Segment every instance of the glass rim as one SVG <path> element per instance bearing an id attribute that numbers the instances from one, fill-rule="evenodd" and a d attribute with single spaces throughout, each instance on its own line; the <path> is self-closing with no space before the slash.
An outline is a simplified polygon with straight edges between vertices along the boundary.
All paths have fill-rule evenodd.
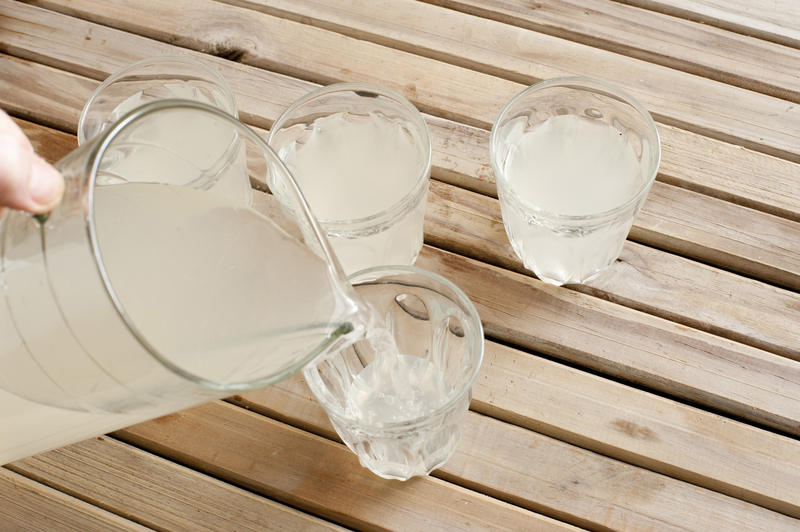
<path id="1" fill-rule="evenodd" d="M 490 160 L 496 181 L 501 179 L 510 186 L 504 172 L 498 167 L 495 146 L 498 141 L 500 123 L 506 116 L 514 104 L 530 94 L 538 91 L 556 86 L 584 90 L 588 88 L 599 86 L 607 91 L 606 95 L 618 99 L 634 108 L 644 119 L 655 138 L 655 158 L 650 173 L 636 192 L 623 203 L 610 209 L 593 213 L 577 215 L 561 214 L 537 207 L 518 198 L 524 206 L 538 216 L 552 220 L 566 222 L 577 222 L 594 220 L 612 217 L 632 207 L 646 194 L 656 178 L 660 166 L 661 156 L 660 134 L 655 122 L 647 109 L 633 96 L 626 91 L 603 80 L 582 76 L 567 76 L 547 79 L 539 82 L 521 91 L 504 105 L 493 125 L 490 136 Z"/>
<path id="2" fill-rule="evenodd" d="M 80 146 L 90 139 L 84 138 L 84 126 L 89 110 L 94 102 L 105 89 L 133 70 L 147 65 L 154 64 L 175 62 L 199 68 L 209 74 L 222 88 L 228 100 L 228 112 L 238 119 L 238 112 L 234 93 L 227 81 L 221 74 L 200 60 L 188 56 L 174 55 L 165 55 L 167 56 L 148 57 L 129 64 L 114 72 L 101 82 L 92 93 L 83 108 L 77 125 L 78 141 Z"/>
<path id="3" fill-rule="evenodd" d="M 210 390 L 236 392 L 262 388 L 296 373 L 339 338 L 334 337 L 320 344 L 306 355 L 280 372 L 250 381 L 224 382 L 211 380 L 186 370 L 166 357 L 148 341 L 146 337 L 132 321 L 116 292 L 105 265 L 97 236 L 94 212 L 94 194 L 99 167 L 105 153 L 119 134 L 144 117 L 163 110 L 191 109 L 212 114 L 225 121 L 256 144 L 277 167 L 288 179 L 289 184 L 322 250 L 328 263 L 333 264 L 334 272 L 341 279 L 345 278 L 341 267 L 333 254 L 330 244 L 313 216 L 305 199 L 291 174 L 277 155 L 258 134 L 245 124 L 219 108 L 197 101 L 177 99 L 163 99 L 144 104 L 130 111 L 93 139 L 87 158 L 88 179 L 87 212 L 85 216 L 85 223 L 92 255 L 106 293 L 124 325 L 145 351 L 170 372 Z"/>
<path id="4" fill-rule="evenodd" d="M 319 87 L 309 92 L 296 100 L 279 115 L 270 128 L 267 143 L 271 146 L 274 138 L 281 125 L 288 120 L 292 113 L 314 99 L 327 94 L 338 92 L 369 92 L 389 98 L 410 112 L 412 120 L 422 135 L 422 142 L 425 153 L 425 161 L 417 179 L 414 184 L 406 194 L 388 207 L 376 213 L 364 217 L 346 220 L 318 218 L 319 223 L 334 230 L 346 233 L 363 231 L 364 226 L 375 225 L 393 220 L 414 206 L 424 190 L 429 180 L 432 163 L 432 145 L 427 124 L 419 110 L 406 98 L 398 92 L 375 84 L 363 82 L 341 82 Z"/>
<path id="5" fill-rule="evenodd" d="M 476 345 L 477 353 L 474 367 L 470 375 L 448 401 L 430 413 L 406 420 L 391 422 L 366 424 L 353 417 L 345 415 L 344 411 L 335 405 L 322 405 L 326 411 L 330 410 L 332 415 L 346 422 L 352 422 L 357 424 L 359 430 L 373 433 L 377 431 L 407 430 L 425 424 L 428 420 L 443 415 L 453 408 L 466 394 L 470 394 L 475 381 L 480 371 L 484 357 L 485 343 L 483 327 L 480 317 L 473 303 L 463 291 L 450 280 L 434 272 L 414 266 L 404 265 L 382 265 L 363 269 L 346 277 L 355 290 L 359 279 L 378 282 L 385 277 L 396 274 L 400 275 L 410 274 L 427 278 L 442 284 L 456 296 L 456 302 L 467 315 L 467 319 L 471 320 L 475 325 L 473 332 L 473 339 Z"/>

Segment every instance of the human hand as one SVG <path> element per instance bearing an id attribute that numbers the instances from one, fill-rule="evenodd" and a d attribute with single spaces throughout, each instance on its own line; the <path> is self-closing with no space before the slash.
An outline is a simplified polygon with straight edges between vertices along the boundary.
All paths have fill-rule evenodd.
<path id="1" fill-rule="evenodd" d="M 4 111 L 0 110 L 0 215 L 6 206 L 8 207 L 33 213 L 43 213 L 52 210 L 60 201 L 64 188 L 64 182 L 61 174 L 34 152 L 30 142 L 21 130 Z"/>

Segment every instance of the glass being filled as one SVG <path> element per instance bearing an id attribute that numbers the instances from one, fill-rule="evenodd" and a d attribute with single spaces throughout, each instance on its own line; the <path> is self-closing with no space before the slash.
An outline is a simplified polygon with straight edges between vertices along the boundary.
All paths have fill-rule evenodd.
<path id="1" fill-rule="evenodd" d="M 315 359 L 304 370 L 306 380 L 326 412 L 341 438 L 359 458 L 361 464 L 379 476 L 403 480 L 428 473 L 449 459 L 459 442 L 462 424 L 470 402 L 472 386 L 483 357 L 483 333 L 481 323 L 474 306 L 460 289 L 439 275 L 409 266 L 385 266 L 362 271 L 349 277 L 364 311 L 360 322 L 366 327 L 362 338 L 338 352 Z"/>
<path id="2" fill-rule="evenodd" d="M 658 134 L 651 119 L 643 108 L 614 95 L 602 83 L 571 79 L 545 82 L 523 92 L 509 103 L 496 124 L 492 136 L 492 159 L 495 169 L 504 222 L 512 246 L 525 265 L 544 281 L 557 285 L 586 282 L 607 268 L 619 255 L 635 216 L 644 200 L 657 170 L 659 158 Z"/>

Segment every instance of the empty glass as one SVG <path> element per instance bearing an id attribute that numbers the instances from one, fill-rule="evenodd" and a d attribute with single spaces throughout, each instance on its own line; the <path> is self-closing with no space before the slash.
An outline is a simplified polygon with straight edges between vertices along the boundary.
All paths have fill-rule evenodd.
<path id="1" fill-rule="evenodd" d="M 660 160 L 660 146 L 657 128 L 647 110 L 630 95 L 604 82 L 587 78 L 571 77 L 544 81 L 521 92 L 504 107 L 493 127 L 490 142 L 491 160 L 495 175 L 505 228 L 514 250 L 526 266 L 542 280 L 552 284 L 581 283 L 589 280 L 607 268 L 618 257 L 634 219 L 639 211 L 656 176 Z"/>
<path id="2" fill-rule="evenodd" d="M 257 134 L 218 108 L 186 100 L 160 100 L 135 109 L 55 165 L 67 181 L 62 203 L 50 214 L 41 217 L 11 210 L 0 224 L 0 464 L 27 455 L 240 391 L 268 385 L 293 373 L 321 351 L 341 347 L 349 332 L 357 329 L 355 296 L 297 187 L 281 161 Z M 151 133 L 168 122 L 206 135 L 177 134 L 152 140 Z M 267 181 L 281 185 L 281 203 L 268 194 L 250 192 L 249 178 L 266 187 Z"/>
<path id="3" fill-rule="evenodd" d="M 382 264 L 413 264 L 423 244 L 423 225 L 431 162 L 431 145 L 426 123 L 416 108 L 401 95 L 387 89 L 364 83 L 343 83 L 321 88 L 310 93 L 291 105 L 276 121 L 270 131 L 269 144 L 279 155 L 297 181 L 313 212 L 326 232 L 346 274 Z"/>
<path id="4" fill-rule="evenodd" d="M 228 83 L 216 70 L 201 62 L 185 56 L 164 56 L 145 59 L 131 64 L 112 74 L 97 87 L 84 106 L 78 124 L 78 141 L 79 145 L 96 136 L 128 112 L 146 103 L 163 99 L 180 99 L 196 101 L 216 107 L 237 118 L 237 110 L 235 97 Z M 161 124 L 161 135 L 167 136 L 172 133 L 170 124 Z"/>
<path id="5" fill-rule="evenodd" d="M 343 350 L 316 359 L 303 370 L 308 384 L 327 412 L 334 427 L 351 450 L 357 454 L 362 465 L 382 477 L 405 480 L 413 476 L 424 475 L 443 464 L 453 453 L 460 439 L 460 426 L 469 406 L 472 385 L 479 369 L 483 354 L 483 332 L 479 317 L 473 305 L 461 290 L 443 277 L 414 267 L 388 266 L 369 269 L 349 277 L 359 298 L 372 314 L 366 337 Z M 393 350 L 392 337 L 400 353 Z"/>

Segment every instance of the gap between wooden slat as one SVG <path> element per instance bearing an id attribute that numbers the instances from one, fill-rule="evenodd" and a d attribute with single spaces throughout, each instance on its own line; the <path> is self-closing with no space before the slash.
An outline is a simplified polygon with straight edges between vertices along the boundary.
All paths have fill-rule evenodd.
<path id="1" fill-rule="evenodd" d="M 741 148 L 665 125 L 660 125 L 663 153 L 661 171 L 658 177 L 659 181 L 800 222 L 800 193 L 796 193 L 797 186 L 795 177 L 800 171 L 800 166 L 787 161 Z M 129 62 L 148 55 L 145 51 L 136 56 L 130 56 L 130 50 L 152 49 L 149 55 L 182 52 L 186 50 L 162 51 L 171 47 L 150 40 L 74 19 L 54 24 L 49 33 L 29 42 L 27 46 L 7 44 L 8 48 L 18 55 L 100 80 L 127 62 L 121 58 L 130 57 Z M 428 121 L 433 133 L 434 147 L 434 175 L 448 182 L 483 193 L 495 194 L 488 162 L 488 133 L 429 115 Z M 234 82 L 245 74 L 254 78 L 260 70 L 217 60 L 215 64 Z M 314 89 L 316 85 L 270 73 L 273 82 L 279 80 L 283 89 L 293 94 Z M 262 111 L 253 113 L 246 98 L 241 109 L 243 119 L 262 127 L 270 127 L 271 119 Z M 73 28 L 72 35 L 87 33 L 81 42 L 64 43 L 65 36 L 58 37 L 65 27 Z M 96 54 L 90 63 L 76 63 L 81 54 L 87 54 L 92 47 L 104 58 L 99 62 Z M 451 168 L 453 164 L 460 164 L 462 173 L 478 174 L 479 180 L 466 180 Z M 37 14 L 38 28 L 43 27 L 45 12 L 34 8 L 26 8 Z M 98 72 L 111 53 L 118 59 Z M 12 43 L 19 38 L 16 33 L 8 32 L 5 42 Z M 442 166 L 438 153 L 448 151 L 445 161 L 451 166 Z M 66 49 L 71 45 L 81 49 L 71 54 Z M 132 39 L 139 42 L 126 46 L 122 43 Z M 438 144 L 441 139 L 451 137 L 445 145 Z M 470 149 L 477 149 L 480 157 L 470 154 Z M 290 98 L 279 106 L 284 107 L 290 103 Z M 206 55 L 206 61 L 217 59 Z"/>
<path id="2" fill-rule="evenodd" d="M 495 497 L 579 525 L 594 529 L 628 527 L 643 529 L 658 523 L 707 529 L 712 525 L 742 527 L 757 530 L 761 527 L 790 530 L 796 520 L 732 498 L 600 456 L 527 430 L 470 412 L 464 426 L 464 439 L 455 456 L 439 471 L 440 475 L 468 484 Z M 370 498 L 381 493 L 390 494 L 398 506 L 405 504 L 400 498 L 423 496 L 418 490 L 436 486 L 442 481 L 435 478 L 420 479 L 402 484 L 380 479 L 356 465 L 356 459 L 344 446 L 223 403 L 213 403 L 130 428 L 120 433 L 123 438 L 180 461 L 225 477 L 259 491 L 282 491 L 286 485 L 302 487 L 291 492 L 304 505 L 315 504 L 330 497 L 350 502 L 355 492 L 363 495 L 359 507 L 347 511 L 363 513 L 362 507 L 375 507 Z M 238 459 L 236 448 L 247 448 L 261 456 L 272 456 L 266 461 Z M 496 528 L 508 525 L 489 516 L 485 516 Z M 302 481 L 310 476 L 316 480 L 313 484 Z M 635 489 L 640 496 L 625 497 Z M 445 505 L 442 512 L 455 510 Z"/>
<path id="3" fill-rule="evenodd" d="M 328 83 L 344 79 L 368 81 L 389 86 L 404 93 L 424 111 L 479 127 L 489 128 L 503 104 L 524 86 L 503 79 L 292 21 L 208 0 L 192 0 L 191 6 L 181 4 L 184 0 L 135 9 L 121 1 L 73 0 L 68 4 L 53 0 L 30 0 L 36 4 L 151 37 L 225 57 L 234 56 L 239 61 L 320 83 Z M 543 42 L 528 46 L 542 53 L 560 53 L 548 66 L 527 59 L 515 58 L 531 81 L 572 73 L 590 74 L 604 62 L 603 75 L 638 95 L 655 117 L 665 123 L 800 162 L 800 129 L 793 128 L 792 115 L 800 116 L 800 106 L 773 98 L 659 66 L 547 36 L 526 31 L 512 39 L 515 43 L 524 38 Z M 472 47 L 461 55 L 485 55 L 488 49 L 474 47 L 488 26 L 478 29 L 471 40 L 459 41 L 459 45 Z M 520 28 L 503 25 L 495 30 L 495 39 L 505 39 Z M 440 9 L 440 17 L 458 13 Z M 763 115 L 770 115 L 769 125 L 763 125 Z M 488 64 L 499 62 L 497 57 L 484 60 Z M 633 80 L 629 71 L 634 69 L 640 73 Z M 574 57 L 580 64 L 569 66 Z M 730 101 L 738 102 L 734 112 Z M 389 72 L 389 78 L 378 72 Z M 413 4 L 423 8 L 429 4 Z"/>
<path id="4" fill-rule="evenodd" d="M 663 85 L 657 89 L 647 86 L 643 78 L 658 78 L 662 73 L 648 68 L 647 63 L 631 64 L 627 68 L 614 70 L 613 54 L 588 60 L 586 47 L 560 51 L 558 62 L 551 59 L 551 66 L 562 71 L 545 74 L 531 75 L 533 62 L 549 48 L 559 48 L 563 41 L 541 42 L 543 37 L 515 26 L 499 25 L 494 21 L 482 20 L 457 12 L 432 6 L 424 6 L 409 0 L 392 3 L 379 10 L 370 10 L 362 0 L 350 0 L 330 5 L 312 0 L 223 0 L 227 3 L 285 17 L 289 19 L 426 57 L 465 67 L 527 85 L 555 75 L 570 75 L 592 71 L 596 63 L 606 63 L 609 71 L 595 74 L 622 85 L 645 101 L 655 118 L 662 122 L 720 139 L 716 124 L 699 125 L 704 112 L 692 113 L 681 119 L 673 102 L 656 103 L 662 94 L 670 90 Z M 673 83 L 687 85 L 686 90 L 694 92 L 697 99 L 702 101 L 707 91 L 709 96 L 721 89 L 709 83 L 707 87 L 689 89 L 692 79 L 682 78 L 675 71 Z M 643 72 L 638 80 L 629 80 L 629 71 L 636 68 Z M 570 66 L 571 56 L 584 58 L 583 64 Z M 717 107 L 713 96 L 702 106 Z M 748 95 L 744 91 L 736 100 L 747 101 Z M 672 94 L 673 100 L 682 101 L 684 95 Z M 796 83 L 786 82 L 787 86 L 797 89 Z M 745 129 L 760 123 L 752 120 Z M 724 116 L 725 110 L 721 110 L 716 116 Z M 789 104 L 788 110 L 800 108 Z M 798 60 L 790 55 L 787 61 Z"/>
<path id="5" fill-rule="evenodd" d="M 793 49 L 685 20 L 605 0 L 549 0 L 545 2 L 531 2 L 522 0 L 423 0 L 431 4 L 617 53 L 798 103 L 800 99 L 797 72 L 800 68 L 800 58 Z M 361 10 L 357 0 L 330 2 L 314 0 L 292 1 L 288 9 L 283 1 L 269 0 L 269 4 L 259 4 L 260 10 L 274 15 L 372 41 L 471 68 L 476 67 L 468 57 L 449 55 L 443 52 L 393 40 L 380 33 L 366 33 L 339 20 L 324 18 L 321 9 L 367 13 L 372 17 L 380 16 L 380 11 Z M 478 69 L 487 73 L 494 73 L 523 83 L 530 80 L 502 70 L 500 66 L 480 64 Z M 248 5 L 251 0 L 221 0 L 236 5 Z M 314 8 L 321 10 L 317 17 L 310 12 Z"/>
<path id="6" fill-rule="evenodd" d="M 22 476 L 6 468 L 0 467 L 0 527 L 4 530 L 39 532 L 47 530 L 70 532 L 144 532 L 152 530 L 137 523 L 125 519 Z"/>
<path id="7" fill-rule="evenodd" d="M 158 530 L 205 530 L 212 532 L 223 530 L 253 531 L 270 530 L 306 530 L 310 531 L 343 530 L 338 526 L 189 469 L 105 436 L 101 436 L 9 464 L 8 469 L 127 519 L 131 519 Z"/>
<path id="8" fill-rule="evenodd" d="M 792 489 L 800 483 L 800 441 L 771 433 L 660 397 L 489 341 L 486 345 L 484 364 L 473 388 L 472 410 L 499 420 L 522 427 L 619 460 L 754 503 L 800 518 L 800 493 Z M 230 402 L 336 441 L 340 440 L 300 375 L 265 389 L 234 396 Z"/>
<path id="9" fill-rule="evenodd" d="M 795 177 L 800 170 L 798 165 L 667 126 L 663 124 L 660 128 L 664 153 L 659 180 L 671 184 L 794 220 L 800 222 L 800 198 Z M 169 53 L 192 53 L 185 50 L 75 19 L 60 20 L 63 16 L 19 5 L 17 9 L 7 10 L 10 22 L 24 13 L 37 19 L 36 30 L 40 30 L 50 18 L 51 31 L 38 35 L 34 32 L 26 44 L 13 44 L 24 38 L 22 33 L 9 31 L 5 39 L 6 47 L 17 55 L 99 79 L 123 65 L 145 56 Z M 434 140 L 434 175 L 454 184 L 492 195 L 494 191 L 487 159 L 488 133 L 434 117 L 428 117 Z M 242 79 L 245 71 L 250 78 L 270 77 L 269 83 L 277 83 L 281 90 L 298 95 L 315 87 L 309 83 L 216 59 L 205 55 L 206 60 L 218 66 L 233 83 L 244 83 L 249 90 L 254 88 L 252 81 Z M 252 97 L 246 90 L 242 102 L 242 118 L 262 127 L 269 127 L 271 121 L 262 111 L 254 113 L 248 109 Z M 450 152 L 444 156 L 448 165 L 459 164 L 462 173 L 475 174 L 478 180 L 466 180 L 450 167 L 442 167 L 438 155 L 443 150 Z M 90 48 L 95 48 L 91 64 L 75 63 L 80 56 L 90 53 Z M 269 97 L 261 90 L 253 103 L 262 109 Z M 449 140 L 443 147 L 437 144 L 440 130 Z M 115 66 L 106 66 L 104 72 L 96 70 L 110 60 Z M 130 50 L 142 50 L 139 55 L 130 55 Z M 290 98 L 279 105 L 281 110 L 290 102 Z M 66 49 L 70 47 L 80 47 L 70 54 Z M 138 41 L 124 47 L 125 40 Z M 72 32 L 64 32 L 65 27 L 73 28 Z"/>
<path id="10" fill-rule="evenodd" d="M 720 1 L 698 0 L 670 0 L 666 2 L 662 0 L 613 0 L 625 4 L 627 4 L 721 28 L 727 30 L 800 49 L 800 10 L 795 0 L 724 0 Z M 773 13 L 772 17 L 764 16 Z"/>
<path id="11" fill-rule="evenodd" d="M 544 360 L 583 374 L 593 376 L 624 387 L 679 404 L 683 406 L 700 410 L 712 415 L 718 416 L 732 422 L 738 423 L 788 439 L 800 442 L 800 433 L 793 433 L 740 416 L 735 413 L 718 408 L 703 402 L 676 395 L 667 390 L 662 390 L 646 386 L 639 382 L 601 371 L 590 367 L 582 366 L 570 360 L 562 358 L 531 349 L 523 345 L 519 345 L 491 335 L 485 335 L 485 340 L 493 344 L 540 359 Z M 474 411 L 487 415 L 491 415 L 476 407 Z M 501 417 L 497 419 L 514 423 Z M 585 448 L 592 450 L 589 446 Z"/>
<path id="12" fill-rule="evenodd" d="M 381 479 L 360 466 L 356 458 L 345 446 L 229 404 L 215 402 L 118 431 L 115 435 L 124 441 L 240 486 L 353 528 L 371 530 L 409 529 L 414 530 L 433 530 L 460 526 L 470 530 L 488 527 L 516 530 L 532 527 L 547 530 L 568 530 L 570 526 L 472 490 L 431 477 L 424 477 L 405 483 Z M 237 449 L 248 449 L 245 454 Z"/>

